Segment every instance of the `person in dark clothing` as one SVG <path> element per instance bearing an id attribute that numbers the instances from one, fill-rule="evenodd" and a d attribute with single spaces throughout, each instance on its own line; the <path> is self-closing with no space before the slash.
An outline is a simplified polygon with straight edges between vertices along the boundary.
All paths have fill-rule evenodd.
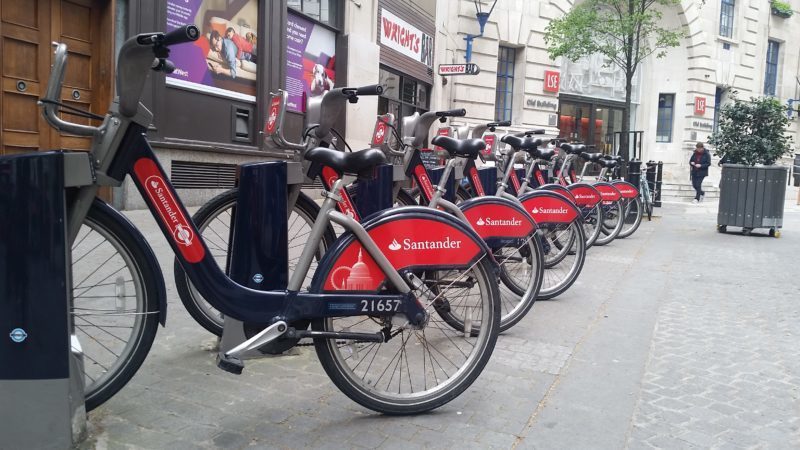
<path id="1" fill-rule="evenodd" d="M 711 164 L 711 159 L 710 154 L 704 147 L 703 143 L 698 142 L 694 151 L 691 156 L 689 161 L 691 170 L 690 171 L 690 175 L 693 187 L 696 191 L 696 195 L 693 203 L 698 203 L 703 201 L 705 192 L 702 189 L 702 182 L 705 177 L 708 176 L 708 168 Z"/>

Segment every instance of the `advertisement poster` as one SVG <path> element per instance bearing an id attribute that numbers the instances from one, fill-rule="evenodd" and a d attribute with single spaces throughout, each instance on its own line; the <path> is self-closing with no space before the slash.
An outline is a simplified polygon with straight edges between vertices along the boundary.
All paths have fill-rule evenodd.
<path id="1" fill-rule="evenodd" d="M 202 35 L 197 41 L 172 47 L 170 59 L 176 66 L 176 70 L 167 76 L 167 84 L 216 94 L 248 101 L 255 101 L 258 57 L 257 53 L 258 11 L 258 0 L 247 0 L 232 2 L 225 0 L 167 0 L 167 32 L 188 24 L 196 24 Z"/>
<path id="2" fill-rule="evenodd" d="M 335 32 L 316 24 L 290 11 L 287 20 L 287 67 L 286 90 L 288 94 L 287 111 L 304 112 L 306 107 L 306 98 L 310 96 L 317 96 L 333 88 L 335 83 Z"/>

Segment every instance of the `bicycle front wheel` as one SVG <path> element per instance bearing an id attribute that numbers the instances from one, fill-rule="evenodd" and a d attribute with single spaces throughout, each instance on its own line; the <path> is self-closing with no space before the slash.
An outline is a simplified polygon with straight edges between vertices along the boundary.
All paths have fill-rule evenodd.
<path id="1" fill-rule="evenodd" d="M 459 395 L 473 383 L 487 363 L 495 345 L 500 323 L 500 301 L 492 265 L 484 258 L 467 270 L 451 270 L 429 271 L 419 275 L 424 283 L 417 296 L 427 307 L 429 322 L 420 330 L 395 325 L 393 321 L 367 316 L 319 319 L 312 322 L 312 329 L 322 331 L 343 331 L 369 333 L 383 332 L 390 336 L 388 341 L 381 343 L 326 339 L 315 339 L 316 352 L 323 367 L 330 378 L 345 395 L 365 407 L 384 414 L 403 415 L 420 413 L 440 407 Z M 460 323 L 459 327 L 453 327 L 451 323 Z"/>
<path id="2" fill-rule="evenodd" d="M 600 234 L 603 221 L 603 211 L 599 203 L 583 215 L 583 226 L 586 237 L 586 249 L 590 248 L 596 241 Z"/>
<path id="3" fill-rule="evenodd" d="M 637 230 L 641 223 L 643 214 L 643 209 L 641 200 L 638 196 L 636 197 L 625 201 L 624 210 L 623 225 L 617 237 L 618 238 L 625 238 L 633 234 Z"/>
<path id="4" fill-rule="evenodd" d="M 619 234 L 624 224 L 623 219 L 623 214 L 624 208 L 622 200 L 618 200 L 607 205 L 603 208 L 603 220 L 600 234 L 594 244 L 598 246 L 606 245 L 615 239 Z"/>
<path id="5" fill-rule="evenodd" d="M 497 261 L 500 265 L 500 279 L 501 315 L 500 332 L 506 331 L 522 320 L 532 307 L 542 287 L 544 271 L 544 251 L 540 236 L 535 232 L 522 247 L 511 246 L 498 248 L 494 254 Z"/>
<path id="6" fill-rule="evenodd" d="M 570 223 L 550 226 L 542 235 L 545 254 L 545 261 L 547 261 L 550 253 L 564 254 L 555 264 L 546 264 L 539 299 L 552 299 L 566 291 L 578 278 L 584 264 L 586 252 L 586 241 L 583 228 L 578 220 Z"/>
<path id="7" fill-rule="evenodd" d="M 72 303 L 70 308 L 73 331 L 73 351 L 80 350 L 84 360 L 84 390 L 86 410 L 90 411 L 103 403 L 123 388 L 139 369 L 150 349 L 156 334 L 159 318 L 159 293 L 161 270 L 155 257 L 141 235 L 123 215 L 99 200 L 95 199 L 72 246 Z"/>

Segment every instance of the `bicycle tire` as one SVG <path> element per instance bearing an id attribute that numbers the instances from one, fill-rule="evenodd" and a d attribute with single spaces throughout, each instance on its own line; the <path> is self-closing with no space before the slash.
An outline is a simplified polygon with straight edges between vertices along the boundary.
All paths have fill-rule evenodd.
<path id="1" fill-rule="evenodd" d="M 511 277 L 508 266 L 502 258 L 495 257 L 500 265 L 499 277 L 502 284 L 500 293 L 501 297 L 501 310 L 500 333 L 505 332 L 524 318 L 531 309 L 538 296 L 542 286 L 544 270 L 544 252 L 541 238 L 538 233 L 534 233 L 524 247 L 520 249 L 510 248 L 514 252 L 519 253 L 524 265 L 529 265 L 532 269 L 526 285 L 522 287 Z M 514 296 L 519 299 L 515 303 Z M 507 304 L 509 309 L 504 309 Z"/>
<path id="2" fill-rule="evenodd" d="M 625 211 L 622 228 L 616 238 L 622 239 L 631 236 L 639 227 L 642 221 L 643 213 L 643 209 L 641 200 L 638 196 L 627 200 L 624 207 Z M 633 222 L 628 222 L 629 217 Z"/>
<path id="3" fill-rule="evenodd" d="M 238 188 L 234 188 L 216 196 L 204 205 L 191 217 L 202 235 L 209 225 L 221 216 L 221 222 L 228 230 L 221 232 L 213 231 L 213 236 L 207 235 L 203 237 L 211 252 L 219 264 L 224 267 L 228 251 L 227 236 L 230 227 L 229 222 L 233 214 L 226 218 L 227 211 L 235 206 L 238 196 Z M 174 265 L 174 277 L 176 286 L 180 299 L 187 311 L 195 321 L 208 331 L 218 336 L 222 336 L 223 322 L 223 316 L 202 298 L 194 288 L 180 264 L 176 259 Z M 288 223 L 290 227 L 297 222 L 298 218 L 292 219 L 294 215 L 311 227 L 320 209 L 313 200 L 301 192 L 293 208 L 293 216 L 289 217 Z M 322 237 L 322 250 L 317 256 L 317 261 L 336 238 L 333 229 L 330 225 Z M 287 245 L 291 248 L 305 244 L 302 242 L 293 244 L 294 240 L 303 238 L 306 235 L 290 237 Z M 310 283 L 310 275 L 302 285 L 306 286 Z M 313 274 L 313 262 L 312 267 L 309 271 L 309 275 Z M 293 266 L 290 261 L 289 267 Z"/>
<path id="4" fill-rule="evenodd" d="M 568 252 L 568 256 L 573 257 L 568 260 L 564 257 L 559 264 L 550 267 L 546 267 L 542 286 L 538 298 L 546 300 L 554 298 L 562 294 L 574 284 L 581 272 L 584 265 L 586 254 L 586 241 L 583 228 L 579 221 L 574 221 L 569 224 L 565 230 L 569 230 L 571 235 L 568 239 L 571 244 Z M 547 238 L 547 233 L 543 236 Z"/>
<path id="5" fill-rule="evenodd" d="M 586 236 L 586 246 L 587 250 L 592 247 L 599 236 L 601 232 L 601 225 L 603 222 L 603 211 L 601 206 L 599 203 L 593 207 L 591 211 L 587 213 L 584 217 L 583 225 Z"/>
<path id="6" fill-rule="evenodd" d="M 126 217 L 102 201 L 95 199 L 72 246 L 72 303 L 70 309 L 73 333 L 81 345 L 84 359 L 84 394 L 86 411 L 91 411 L 107 401 L 128 383 L 138 370 L 149 352 L 157 332 L 160 309 L 159 297 L 165 297 L 162 275 L 157 259 L 141 234 Z M 130 340 L 123 341 L 125 324 L 128 320 L 132 321 Z M 129 310 L 127 303 L 131 297 L 136 299 L 135 310 Z M 116 350 L 119 342 L 125 342 L 122 350 Z M 91 375 L 96 369 L 101 372 L 96 378 Z M 133 288 L 133 296 L 125 295 Z M 115 282 L 109 282 L 110 277 L 115 277 Z M 99 330 L 97 337 L 91 334 Z"/>
<path id="7" fill-rule="evenodd" d="M 593 245 L 600 246 L 606 245 L 611 242 L 617 237 L 621 230 L 623 225 L 623 216 L 622 212 L 624 207 L 621 199 L 610 204 L 608 208 L 604 210 L 604 220 L 600 235 Z"/>
<path id="8" fill-rule="evenodd" d="M 454 399 L 468 388 L 482 372 L 490 358 L 499 332 L 500 318 L 499 312 L 500 304 L 496 278 L 488 258 L 483 258 L 469 270 L 481 291 L 477 296 L 481 308 L 480 323 L 471 332 L 463 332 L 441 324 L 441 315 L 430 310 L 434 304 L 428 303 L 430 319 L 423 330 L 401 331 L 388 342 L 379 344 L 372 343 L 359 347 L 363 343 L 345 340 L 341 341 L 317 338 L 314 342 L 318 358 L 328 376 L 345 395 L 366 408 L 388 415 L 405 415 L 422 413 L 439 407 Z M 319 331 L 339 331 L 343 329 L 364 332 L 368 326 L 373 327 L 369 332 L 384 326 L 384 322 L 374 321 L 359 316 L 348 318 L 312 320 L 312 329 Z M 457 349 L 451 357 L 445 356 L 445 350 L 434 347 L 434 342 L 428 339 L 426 332 L 430 333 L 432 338 L 438 333 L 448 338 L 436 341 L 435 345 L 451 343 Z M 387 367 L 377 380 L 359 373 L 359 369 L 366 371 L 388 359 Z M 452 360 L 460 358 L 459 354 L 464 355 L 464 363 L 449 374 L 440 365 L 455 364 Z M 472 338 L 476 341 L 470 350 L 459 348 L 455 340 Z M 380 391 L 384 375 L 394 363 L 394 367 L 386 388 Z M 412 377 L 422 377 L 422 391 L 415 392 Z M 390 347 L 399 343 L 403 347 L 396 352 Z M 403 371 L 405 365 L 405 372 L 395 379 L 394 373 L 398 370 Z M 438 374 L 434 360 L 438 363 L 442 373 Z M 345 322 L 340 329 L 336 325 L 338 321 Z M 447 276 L 447 269 L 436 272 Z M 388 348 L 387 356 L 378 354 Z M 416 357 L 416 352 L 422 352 L 421 360 Z M 412 344 L 408 350 L 405 344 L 413 340 Z M 398 364 L 395 357 L 402 351 Z M 362 366 L 359 361 L 370 361 Z M 364 358 L 360 356 L 361 352 L 366 352 Z M 407 376 L 408 384 L 403 385 Z M 348 366 L 348 361 L 356 366 Z M 427 383 L 435 383 L 430 388 Z"/>

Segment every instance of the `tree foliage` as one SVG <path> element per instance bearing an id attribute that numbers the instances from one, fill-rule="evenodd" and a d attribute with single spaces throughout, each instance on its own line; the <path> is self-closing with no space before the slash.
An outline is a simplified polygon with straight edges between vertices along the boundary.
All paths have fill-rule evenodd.
<path id="1" fill-rule="evenodd" d="M 725 160 L 732 163 L 737 163 L 752 166 L 757 164 L 772 165 L 785 154 L 789 153 L 791 138 L 784 134 L 789 122 L 785 108 L 777 99 L 770 97 L 757 98 L 753 97 L 748 101 L 738 99 L 734 97 L 732 102 L 722 107 L 720 111 L 718 128 L 709 139 L 709 143 L 715 146 L 715 155 L 720 156 L 725 155 Z"/>
<path id="2" fill-rule="evenodd" d="M 678 46 L 683 35 L 681 29 L 669 29 L 661 26 L 663 10 L 677 6 L 681 0 L 587 0 L 574 7 L 571 11 L 561 18 L 551 21 L 546 30 L 545 40 L 550 58 L 565 57 L 572 61 L 597 53 L 605 56 L 628 74 L 632 76 L 640 62 L 653 53 L 659 58 L 665 56 L 667 48 Z"/>

